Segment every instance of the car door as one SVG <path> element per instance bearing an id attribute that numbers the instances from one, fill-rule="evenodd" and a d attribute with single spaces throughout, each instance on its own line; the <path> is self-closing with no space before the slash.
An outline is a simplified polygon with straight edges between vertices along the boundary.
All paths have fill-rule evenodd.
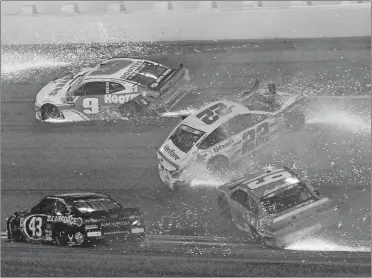
<path id="1" fill-rule="evenodd" d="M 48 217 L 53 213 L 54 207 L 54 199 L 45 198 L 35 206 L 31 209 L 30 214 L 26 215 L 21 224 L 23 226 L 23 230 L 26 237 L 30 240 L 37 241 L 46 240 L 50 240 L 48 232 L 49 230 Z"/>
<path id="2" fill-rule="evenodd" d="M 115 109 L 119 107 L 121 105 L 131 100 L 137 96 L 138 96 L 139 92 L 138 91 L 138 85 L 126 82 L 112 81 L 108 81 L 106 85 L 107 87 L 106 93 L 104 97 L 104 105 L 111 108 Z"/>
<path id="3" fill-rule="evenodd" d="M 104 107 L 102 107 L 104 103 L 104 98 L 106 94 L 106 90 L 107 82 L 103 81 L 89 81 L 91 82 L 86 82 L 75 89 L 72 93 L 76 98 L 74 104 L 75 108 L 75 112 L 81 113 L 83 118 L 92 119 L 97 119 L 102 117 L 102 112 L 104 111 Z"/>
<path id="4" fill-rule="evenodd" d="M 233 221 L 237 227 L 237 228 L 246 232 L 250 232 L 249 214 L 248 213 L 246 207 L 249 198 L 247 192 L 239 188 L 238 189 L 234 191 L 231 195 L 232 202 L 231 206 L 231 210 Z"/>
<path id="5" fill-rule="evenodd" d="M 249 123 L 247 126 L 250 126 L 242 132 L 241 135 L 242 144 L 241 149 L 241 155 L 246 155 L 256 150 L 269 142 L 275 138 L 274 135 L 279 131 L 278 120 L 274 117 L 269 117 L 269 115 L 263 114 L 251 114 L 246 116 L 245 120 Z"/>

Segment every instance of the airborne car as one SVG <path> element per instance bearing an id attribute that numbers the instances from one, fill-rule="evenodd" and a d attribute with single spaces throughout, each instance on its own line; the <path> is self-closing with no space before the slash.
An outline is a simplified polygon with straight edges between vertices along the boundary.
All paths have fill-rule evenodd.
<path id="1" fill-rule="evenodd" d="M 311 186 L 302 181 L 293 171 L 288 168 L 276 167 L 268 169 L 266 173 L 259 173 L 253 174 L 253 178 L 246 177 L 226 184 L 219 187 L 218 200 L 217 198 L 220 213 L 232 220 L 238 229 L 246 232 L 252 237 L 256 239 L 265 245 L 275 247 L 284 247 L 290 243 L 312 235 L 338 223 L 338 213 L 337 208 L 331 200 L 323 196 Z"/>
<path id="2" fill-rule="evenodd" d="M 187 170 L 196 163 L 205 165 L 211 172 L 222 173 L 241 158 L 257 150 L 278 137 L 281 130 L 291 130 L 296 131 L 305 125 L 305 117 L 301 109 L 306 97 L 296 92 L 276 92 L 275 85 L 271 84 L 268 92 L 264 90 L 258 90 L 253 93 L 244 93 L 240 102 L 220 101 L 214 102 L 185 118 L 172 132 L 158 150 L 158 167 L 161 180 L 171 187 L 189 184 L 193 177 L 193 172 Z M 254 86 L 258 87 L 258 80 Z"/>
<path id="3" fill-rule="evenodd" d="M 122 106 L 127 102 L 134 99 L 140 104 L 151 107 L 147 110 L 162 108 L 163 105 L 171 108 L 189 91 L 187 85 L 190 80 L 188 70 L 181 65 L 178 69 L 172 69 L 164 65 L 150 61 L 134 58 L 113 58 L 102 62 L 93 68 L 86 68 L 75 74 L 69 73 L 63 77 L 50 82 L 37 93 L 35 105 L 36 118 L 41 121 L 55 121 L 59 122 L 84 121 L 107 119 L 121 117 L 121 112 L 125 117 L 128 113 L 128 106 Z M 150 100 L 143 96 L 141 96 L 146 94 L 154 96 L 151 101 L 158 103 L 154 108 L 149 105 Z"/>
<path id="4" fill-rule="evenodd" d="M 141 240 L 145 234 L 145 228 L 138 208 L 125 208 L 107 195 L 96 193 L 68 193 L 50 196 L 47 196 L 29 210 L 22 212 L 17 212 L 12 216 L 7 219 L 7 238 L 16 241 L 25 241 L 32 242 L 53 243 L 59 245 L 82 245 L 97 240 L 115 238 Z"/>

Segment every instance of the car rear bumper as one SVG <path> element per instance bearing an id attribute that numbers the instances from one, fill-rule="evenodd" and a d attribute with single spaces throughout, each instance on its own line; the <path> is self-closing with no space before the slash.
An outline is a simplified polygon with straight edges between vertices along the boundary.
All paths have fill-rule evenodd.
<path id="1" fill-rule="evenodd" d="M 275 235 L 275 241 L 277 246 L 283 247 L 289 244 L 311 236 L 328 228 L 337 224 L 339 219 L 338 220 L 339 215 L 336 209 L 332 209 L 328 211 L 327 216 L 311 224 L 304 227 L 300 227 L 293 231 L 293 230 L 288 233 L 286 233 L 279 235 Z"/>

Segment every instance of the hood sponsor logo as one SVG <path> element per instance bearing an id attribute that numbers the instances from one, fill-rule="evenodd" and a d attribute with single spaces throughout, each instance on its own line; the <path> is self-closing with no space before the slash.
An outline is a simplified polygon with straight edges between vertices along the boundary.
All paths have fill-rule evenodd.
<path id="1" fill-rule="evenodd" d="M 293 225 L 297 227 L 298 226 L 302 225 L 303 224 L 308 220 L 316 220 L 318 218 L 319 214 L 317 213 L 315 214 L 314 214 L 306 218 L 303 218 L 293 222 Z"/>
<path id="2" fill-rule="evenodd" d="M 123 79 L 124 79 L 128 78 L 131 74 L 133 74 L 136 69 L 143 64 L 143 61 L 138 61 L 136 62 L 135 62 L 129 66 L 127 70 L 121 77 Z"/>
<path id="3" fill-rule="evenodd" d="M 128 221 L 117 221 L 115 222 L 103 222 L 101 225 L 102 228 L 116 228 L 124 226 L 130 225 L 130 222 Z"/>
<path id="4" fill-rule="evenodd" d="M 123 104 L 134 98 L 136 95 L 137 94 L 132 94 L 118 95 L 106 94 L 104 98 L 105 103 L 107 103 L 112 104 L 110 103 L 119 104 Z"/>
<path id="5" fill-rule="evenodd" d="M 47 218 L 47 222 L 62 223 L 72 226 L 78 226 L 78 227 L 82 226 L 83 222 L 82 218 L 81 217 L 75 218 L 71 216 L 48 216 Z"/>
<path id="6" fill-rule="evenodd" d="M 71 79 L 71 76 L 67 76 L 63 78 L 62 78 L 55 88 L 53 90 L 49 95 L 52 96 L 56 95 L 61 88 Z"/>
<path id="7" fill-rule="evenodd" d="M 235 140 L 231 139 L 223 144 L 217 146 L 213 148 L 214 152 L 216 152 L 216 153 L 223 149 L 224 149 L 230 146 L 235 142 L 233 141 Z"/>
<path id="8" fill-rule="evenodd" d="M 171 149 L 167 144 L 164 148 L 164 151 L 168 153 L 174 160 L 177 160 L 181 158 L 175 153 L 175 150 Z"/>

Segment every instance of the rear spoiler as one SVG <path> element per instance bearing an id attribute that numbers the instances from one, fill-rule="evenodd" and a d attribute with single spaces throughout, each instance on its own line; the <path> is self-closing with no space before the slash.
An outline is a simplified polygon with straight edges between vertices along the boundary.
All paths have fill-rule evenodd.
<path id="1" fill-rule="evenodd" d="M 175 70 L 170 71 L 158 84 L 155 89 L 164 89 L 162 88 L 165 84 L 171 86 L 171 84 L 166 84 L 170 78 L 170 77 L 174 77 L 178 75 L 186 70 L 186 67 L 185 69 L 182 63 L 181 63 L 179 68 L 178 69 L 174 71 Z"/>
<path id="2" fill-rule="evenodd" d="M 254 84 L 252 88 L 248 89 L 245 89 L 241 92 L 240 96 L 243 97 L 249 94 L 250 94 L 256 90 L 257 90 L 260 84 L 259 80 L 257 79 L 256 79 Z M 268 85 L 269 93 L 274 94 L 276 94 L 276 87 L 274 83 L 269 83 Z"/>

